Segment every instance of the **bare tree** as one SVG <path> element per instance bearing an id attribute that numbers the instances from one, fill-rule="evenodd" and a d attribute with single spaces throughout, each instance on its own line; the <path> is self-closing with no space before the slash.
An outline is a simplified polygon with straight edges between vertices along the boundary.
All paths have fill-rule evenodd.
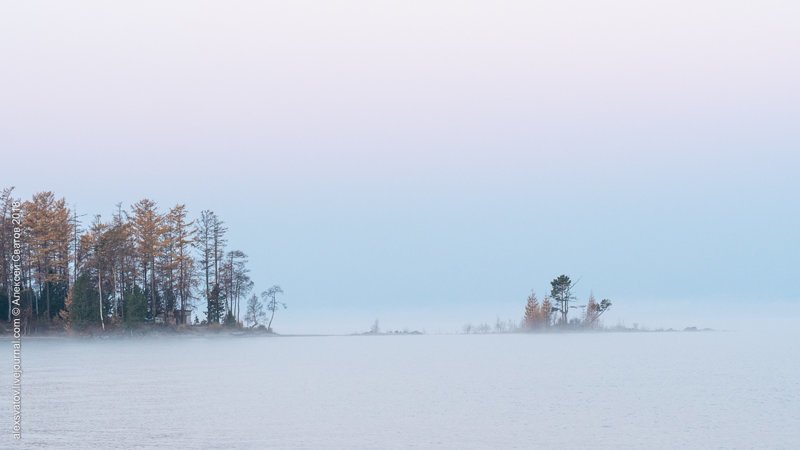
<path id="1" fill-rule="evenodd" d="M 245 316 L 245 321 L 250 324 L 251 328 L 259 325 L 259 320 L 265 317 L 265 313 L 264 308 L 257 295 L 253 294 L 249 299 L 247 303 L 246 311 Z"/>
<path id="2" fill-rule="evenodd" d="M 221 289 L 219 284 L 220 278 L 219 262 L 223 259 L 224 246 L 226 242 L 224 236 L 227 229 L 212 210 L 203 210 L 201 214 L 196 231 L 198 247 L 201 253 L 200 262 L 201 268 L 204 274 L 205 284 L 205 293 L 207 301 L 207 324 L 219 323 L 223 306 L 220 299 Z"/>
<path id="3" fill-rule="evenodd" d="M 281 306 L 285 310 L 287 306 L 285 303 L 277 301 L 277 294 L 283 294 L 281 287 L 275 284 L 266 291 L 262 292 L 261 296 L 267 303 L 267 308 L 271 313 L 268 325 L 267 326 L 268 331 L 272 331 L 271 325 L 273 321 L 275 314 L 276 310 Z"/>
<path id="4" fill-rule="evenodd" d="M 494 331 L 497 333 L 501 333 L 505 331 L 505 322 L 501 321 L 501 320 L 498 315 L 498 317 L 496 317 L 496 322 L 494 327 Z"/>
<path id="5" fill-rule="evenodd" d="M 12 195 L 14 187 L 4 188 L 0 194 L 0 284 L 4 289 L 8 304 L 7 313 L 8 320 L 11 321 L 12 317 L 12 313 L 11 269 L 9 264 L 11 260 L 13 246 L 10 240 L 13 228 L 11 217 L 13 199 Z"/>
<path id="6" fill-rule="evenodd" d="M 227 312 L 226 313 L 226 321 L 234 319 L 237 324 L 239 321 L 240 299 L 248 295 L 253 288 L 253 283 L 248 274 L 249 270 L 247 267 L 248 257 L 245 253 L 239 250 L 228 251 L 227 258 L 228 260 L 223 267 L 223 282 L 225 290 Z"/>

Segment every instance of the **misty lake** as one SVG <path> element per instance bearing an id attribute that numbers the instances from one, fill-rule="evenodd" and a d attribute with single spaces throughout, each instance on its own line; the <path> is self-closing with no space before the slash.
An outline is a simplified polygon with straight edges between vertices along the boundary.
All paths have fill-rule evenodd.
<path id="1" fill-rule="evenodd" d="M 194 337 L 138 338 L 116 340 L 33 338 L 23 341 L 23 445 L 28 448 L 276 448 L 297 449 L 486 448 L 797 448 L 800 444 L 800 356 L 796 338 L 740 332 L 639 333 L 296 337 Z M 13 443 L 8 435 L 0 448 Z"/>

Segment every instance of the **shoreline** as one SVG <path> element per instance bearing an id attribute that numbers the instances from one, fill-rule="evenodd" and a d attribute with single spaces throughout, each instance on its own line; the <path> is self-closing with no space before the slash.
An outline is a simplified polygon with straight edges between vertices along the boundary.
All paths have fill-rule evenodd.
<path id="1" fill-rule="evenodd" d="M 689 333 L 730 332 L 734 330 L 720 330 L 709 328 L 686 327 L 682 330 L 674 329 L 659 329 L 655 330 L 626 328 L 626 329 L 613 328 L 588 330 L 574 329 L 500 332 L 478 333 L 360 333 L 335 334 L 331 333 L 313 334 L 287 334 L 269 333 L 264 331 L 228 330 L 205 329 L 199 330 L 171 329 L 129 330 L 118 330 L 94 333 L 88 332 L 48 332 L 23 335 L 21 340 L 91 340 L 173 338 L 246 338 L 250 337 L 271 338 L 335 337 L 380 337 L 403 336 L 484 336 L 517 335 L 538 335 L 613 334 L 628 333 L 632 334 L 647 333 Z M 11 333 L 4 331 L 0 336 L 0 341 L 10 341 L 14 338 Z"/>

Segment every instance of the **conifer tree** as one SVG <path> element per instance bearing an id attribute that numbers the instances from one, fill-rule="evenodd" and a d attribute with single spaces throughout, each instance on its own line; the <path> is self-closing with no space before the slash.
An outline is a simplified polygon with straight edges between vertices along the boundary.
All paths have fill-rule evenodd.
<path id="1" fill-rule="evenodd" d="M 132 230 L 136 245 L 136 252 L 142 272 L 142 280 L 145 296 L 148 300 L 150 317 L 154 319 L 159 312 L 156 271 L 156 258 L 159 254 L 162 245 L 161 236 L 163 232 L 163 218 L 158 212 L 156 203 L 149 199 L 143 199 L 133 205 Z"/>
<path id="2" fill-rule="evenodd" d="M 539 324 L 541 317 L 541 309 L 537 298 L 535 292 L 532 291 L 528 297 L 526 306 L 525 310 L 524 321 L 524 326 L 529 329 L 533 329 Z"/>
<path id="3" fill-rule="evenodd" d="M 247 254 L 239 250 L 226 251 L 227 226 L 211 211 L 202 211 L 199 222 L 187 221 L 186 205 L 178 204 L 162 215 L 154 201 L 143 199 L 131 206 L 130 213 L 124 212 L 120 202 L 111 221 L 103 222 L 98 214 L 86 230 L 80 228 L 79 214 L 67 208 L 65 199 L 57 199 L 52 192 L 39 192 L 22 206 L 25 239 L 22 244 L 23 328 L 33 318 L 40 318 L 43 323 L 58 323 L 67 328 L 74 325 L 77 330 L 87 326 L 103 328 L 121 323 L 132 324 L 153 319 L 163 313 L 168 319 L 177 311 L 176 323 L 189 324 L 189 312 L 200 272 L 204 275 L 208 323 L 219 323 L 224 316 L 229 324 L 239 326 L 240 304 L 254 289 L 249 274 Z M 10 268 L 8 264 L 11 253 L 10 211 L 13 200 L 11 187 L 0 191 L 0 307 L 10 317 Z M 264 292 L 269 301 L 270 325 L 277 309 L 286 305 L 275 297 L 282 292 L 277 285 Z M 248 302 L 245 320 L 262 316 L 265 305 L 261 302 L 260 313 L 253 316 Z M 199 259 L 192 253 L 196 247 L 200 252 Z"/>
<path id="4" fill-rule="evenodd" d="M 568 314 L 570 300 L 571 301 L 575 299 L 572 297 L 571 290 L 574 284 L 567 275 L 561 275 L 550 282 L 552 289 L 550 295 L 555 302 L 561 314 L 561 319 L 560 324 L 566 326 L 568 322 L 567 318 Z"/>
<path id="5" fill-rule="evenodd" d="M 170 209 L 166 217 L 170 236 L 170 243 L 171 261 L 175 271 L 174 286 L 182 317 L 177 318 L 181 323 L 188 324 L 188 318 L 183 316 L 188 307 L 192 297 L 192 290 L 194 286 L 194 260 L 191 254 L 191 250 L 195 242 L 196 229 L 194 227 L 194 221 L 187 221 L 187 214 L 186 205 L 179 204 Z"/>
<path id="6" fill-rule="evenodd" d="M 108 224 L 103 222 L 98 214 L 93 221 L 88 231 L 81 236 L 80 255 L 81 266 L 79 270 L 80 274 L 85 276 L 87 281 L 91 283 L 96 290 L 96 295 L 92 296 L 96 301 L 95 309 L 101 328 L 105 329 L 106 318 L 112 310 L 113 288 L 112 290 L 113 274 L 112 258 L 113 254 L 111 237 Z M 73 292 L 73 303 L 82 301 L 77 295 L 85 295 L 86 290 Z"/>
<path id="7" fill-rule="evenodd" d="M 24 203 L 25 216 L 24 225 L 30 248 L 31 266 L 34 270 L 34 279 L 39 293 L 35 298 L 34 311 L 37 318 L 43 315 L 48 323 L 61 308 L 67 291 L 69 259 L 70 221 L 70 213 L 63 198 L 57 200 L 52 192 L 47 191 L 34 194 L 31 200 Z"/>
<path id="8" fill-rule="evenodd" d="M 599 306 L 595 299 L 595 296 L 591 292 L 585 309 L 584 324 L 586 326 L 592 326 L 597 318 L 598 314 Z"/>
<path id="9" fill-rule="evenodd" d="M 545 296 L 542 302 L 541 308 L 540 309 L 542 317 L 542 322 L 544 327 L 549 327 L 551 324 L 551 318 L 553 310 L 553 306 L 549 296 Z"/>
<path id="10" fill-rule="evenodd" d="M 69 289 L 69 266 L 71 257 L 70 246 L 70 239 L 72 232 L 71 213 L 66 204 L 66 200 L 62 198 L 54 202 L 49 221 L 51 250 L 52 250 L 48 278 L 48 294 L 50 298 L 47 302 L 47 313 L 48 321 L 62 309 Z"/>
<path id="11" fill-rule="evenodd" d="M 131 224 L 123 213 L 121 203 L 117 203 L 117 210 L 105 232 L 105 236 L 109 275 L 111 279 L 112 299 L 112 314 L 120 320 L 124 320 L 125 292 L 130 289 L 133 283 L 136 265 L 133 260 L 135 256 L 134 251 L 135 247 L 132 241 Z"/>
<path id="12" fill-rule="evenodd" d="M 98 320 L 96 310 L 98 292 L 92 282 L 89 273 L 81 273 L 72 288 L 71 303 L 69 306 L 69 319 L 72 326 L 78 329 L 84 328 L 92 324 L 97 324 Z"/>

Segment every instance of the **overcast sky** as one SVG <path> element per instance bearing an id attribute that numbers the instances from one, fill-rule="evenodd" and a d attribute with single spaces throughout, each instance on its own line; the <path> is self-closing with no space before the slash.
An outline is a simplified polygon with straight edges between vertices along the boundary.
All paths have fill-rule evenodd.
<path id="1" fill-rule="evenodd" d="M 0 145 L 3 163 L 1 185 L 15 185 L 20 196 L 51 189 L 83 213 L 111 215 L 115 205 L 152 197 L 164 210 L 180 201 L 194 214 L 213 208 L 230 227 L 230 245 L 248 253 L 258 291 L 280 283 L 290 307 L 274 323 L 279 332 L 349 332 L 366 330 L 376 317 L 385 328 L 457 331 L 465 324 L 521 317 L 529 290 L 545 295 L 551 279 L 563 272 L 581 280 L 575 291 L 584 300 L 590 291 L 614 302 L 605 324 L 738 327 L 747 313 L 769 320 L 797 312 L 800 259 L 800 88 L 800 3 L 793 1 L 269 1 L 192 1 L 4 2 L 0 16 Z"/>

